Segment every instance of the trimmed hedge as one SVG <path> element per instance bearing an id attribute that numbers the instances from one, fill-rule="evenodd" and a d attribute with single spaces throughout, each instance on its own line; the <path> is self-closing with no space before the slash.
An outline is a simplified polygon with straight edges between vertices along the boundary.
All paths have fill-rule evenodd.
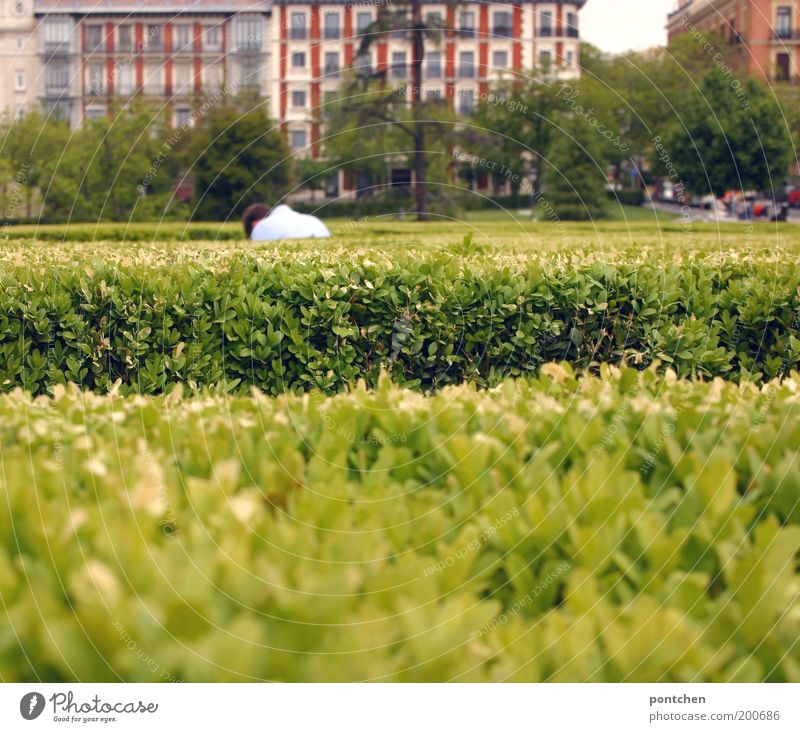
<path id="1" fill-rule="evenodd" d="M 487 387 L 505 378 L 534 372 L 542 363 L 564 359 L 583 369 L 620 361 L 643 369 L 655 360 L 671 365 L 680 375 L 721 376 L 757 380 L 782 374 L 800 364 L 798 329 L 800 272 L 791 254 L 662 257 L 650 254 L 509 256 L 469 254 L 477 248 L 467 242 L 452 253 L 289 255 L 208 251 L 163 253 L 161 264 L 150 265 L 151 253 L 117 253 L 117 262 L 68 255 L 59 263 L 57 248 L 31 266 L 6 263 L 0 267 L 0 384 L 5 391 L 20 386 L 38 394 L 68 380 L 104 392 L 120 379 L 123 391 L 158 392 L 177 382 L 241 389 L 253 384 L 270 393 L 317 388 L 333 393 L 363 377 L 372 385 L 384 367 L 398 383 L 428 390 L 468 380 Z"/>
<path id="2" fill-rule="evenodd" d="M 798 397 L 800 374 L 764 387 L 681 380 L 629 369 L 577 381 L 567 367 L 548 365 L 539 379 L 507 381 L 491 392 L 452 386 L 432 398 L 388 384 L 339 396 L 265 397 L 98 396 L 60 387 L 54 399 L 13 394 L 0 397 L 0 506 L 0 677 L 7 681 L 346 681 L 800 681 L 800 617 L 797 613 L 800 488 Z"/>

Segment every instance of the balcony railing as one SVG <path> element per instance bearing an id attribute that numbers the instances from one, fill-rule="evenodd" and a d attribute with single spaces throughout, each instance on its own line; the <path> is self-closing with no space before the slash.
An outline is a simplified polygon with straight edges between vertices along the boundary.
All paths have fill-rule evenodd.
<path id="1" fill-rule="evenodd" d="M 774 31 L 774 37 L 779 40 L 800 40 L 800 30 L 796 29 L 785 29 L 781 28 Z"/>
<path id="2" fill-rule="evenodd" d="M 324 38 L 327 40 L 333 40 L 341 38 L 341 31 L 339 27 L 324 27 Z"/>
<path id="3" fill-rule="evenodd" d="M 541 27 L 537 29 L 537 36 L 542 37 L 550 37 L 554 35 L 552 27 Z"/>
<path id="4" fill-rule="evenodd" d="M 71 41 L 67 40 L 62 41 L 44 41 L 44 53 L 48 55 L 64 55 L 73 53 Z"/>
<path id="5" fill-rule="evenodd" d="M 579 28 L 572 26 L 567 26 L 565 33 L 567 37 L 572 38 L 579 38 Z"/>
<path id="6" fill-rule="evenodd" d="M 513 36 L 513 30 L 511 26 L 495 26 L 493 29 L 493 35 L 496 37 L 502 37 L 507 38 Z"/>

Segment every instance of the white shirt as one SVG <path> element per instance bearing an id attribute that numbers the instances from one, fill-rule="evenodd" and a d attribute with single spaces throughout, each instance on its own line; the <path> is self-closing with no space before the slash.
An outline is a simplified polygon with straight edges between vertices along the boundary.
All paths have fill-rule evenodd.
<path id="1" fill-rule="evenodd" d="M 307 238 L 322 238 L 331 236 L 330 232 L 321 220 L 314 216 L 296 212 L 287 205 L 281 204 L 272 209 L 269 215 L 257 222 L 252 231 L 250 239 L 254 241 L 264 241 L 284 239 Z"/>

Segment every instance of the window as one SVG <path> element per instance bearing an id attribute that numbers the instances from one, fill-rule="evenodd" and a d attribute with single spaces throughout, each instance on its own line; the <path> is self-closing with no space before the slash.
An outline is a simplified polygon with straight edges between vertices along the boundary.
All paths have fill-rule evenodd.
<path id="1" fill-rule="evenodd" d="M 151 95 L 161 95 L 165 92 L 162 80 L 161 64 L 157 62 L 147 62 L 144 67 L 144 93 Z"/>
<path id="2" fill-rule="evenodd" d="M 353 62 L 353 68 L 358 69 L 363 69 L 368 71 L 372 66 L 372 56 L 371 52 L 365 52 L 367 53 L 360 54 L 356 56 Z"/>
<path id="3" fill-rule="evenodd" d="M 504 37 L 511 37 L 513 34 L 511 12 L 495 12 L 493 18 L 493 32 L 495 36 Z"/>
<path id="4" fill-rule="evenodd" d="M 493 66 L 495 70 L 508 68 L 508 52 L 504 50 L 494 51 L 492 59 Z"/>
<path id="5" fill-rule="evenodd" d="M 372 22 L 372 17 L 370 12 L 358 12 L 356 18 L 356 27 L 358 35 L 363 35 L 365 30 Z"/>
<path id="6" fill-rule="evenodd" d="M 306 64 L 305 52 L 293 52 L 291 55 L 291 64 L 293 68 L 305 68 Z"/>
<path id="7" fill-rule="evenodd" d="M 462 90 L 460 94 L 459 112 L 464 115 L 469 115 L 473 113 L 475 109 L 475 99 L 473 90 Z"/>
<path id="8" fill-rule="evenodd" d="M 475 76 L 474 59 L 475 55 L 474 52 L 461 52 L 459 58 L 459 66 L 458 75 L 462 78 L 472 78 Z"/>
<path id="9" fill-rule="evenodd" d="M 566 33 L 568 37 L 576 38 L 579 36 L 578 27 L 578 22 L 576 13 L 572 12 L 568 12 L 566 15 Z"/>
<path id="10" fill-rule="evenodd" d="M 173 27 L 173 50 L 177 52 L 192 51 L 192 39 L 191 28 L 189 25 L 181 24 Z"/>
<path id="11" fill-rule="evenodd" d="M 572 51 L 567 51 L 565 59 L 566 63 L 566 66 L 570 67 L 574 66 L 574 52 Z"/>
<path id="12" fill-rule="evenodd" d="M 338 39 L 340 36 L 340 17 L 338 12 L 326 12 L 324 16 L 324 39 Z"/>
<path id="13" fill-rule="evenodd" d="M 301 40 L 306 39 L 307 35 L 306 20 L 306 13 L 291 13 L 290 34 L 290 38 L 297 40 Z"/>
<path id="14" fill-rule="evenodd" d="M 86 113 L 86 119 L 103 119 L 106 115 L 106 109 L 103 107 L 93 106 L 87 108 Z"/>
<path id="15" fill-rule="evenodd" d="M 389 33 L 390 38 L 398 40 L 403 40 L 407 38 L 407 31 L 402 29 L 397 29 L 399 30 L 394 30 Z M 407 15 L 404 11 L 400 11 L 395 13 L 398 21 L 401 20 L 407 21 Z"/>
<path id="16" fill-rule="evenodd" d="M 69 50 L 70 42 L 70 36 L 72 28 L 72 21 L 68 18 L 56 18 L 54 19 L 47 19 L 42 23 L 45 51 L 49 52 L 58 51 L 65 51 Z"/>
<path id="17" fill-rule="evenodd" d="M 115 89 L 117 94 L 124 95 L 130 95 L 133 91 L 133 69 L 131 65 L 127 63 L 117 65 L 116 76 L 116 82 Z"/>
<path id="18" fill-rule="evenodd" d="M 207 91 L 216 91 L 222 88 L 224 77 L 224 60 L 220 60 L 206 64 L 203 70 L 202 80 L 204 87 Z"/>
<path id="19" fill-rule="evenodd" d="M 442 74 L 441 59 L 441 52 L 428 52 L 426 59 L 426 74 L 428 78 L 441 78 Z"/>
<path id="20" fill-rule="evenodd" d="M 14 118 L 18 121 L 23 119 L 25 115 L 25 109 L 24 105 L 18 105 L 15 110 Z"/>
<path id="21" fill-rule="evenodd" d="M 117 30 L 117 51 L 128 53 L 133 50 L 133 38 L 132 27 L 127 25 L 119 26 Z"/>
<path id="22" fill-rule="evenodd" d="M 45 85 L 47 94 L 59 94 L 68 89 L 70 78 L 70 69 L 68 61 L 53 60 L 47 64 L 45 70 Z"/>
<path id="23" fill-rule="evenodd" d="M 217 25 L 212 26 L 207 26 L 204 30 L 202 48 L 207 51 L 220 51 L 222 48 L 222 35 L 220 27 Z"/>
<path id="24" fill-rule="evenodd" d="M 775 32 L 778 38 L 788 39 L 792 37 L 792 28 L 791 7 L 782 6 L 777 9 L 776 27 Z"/>
<path id="25" fill-rule="evenodd" d="M 87 88 L 90 95 L 100 95 L 104 93 L 106 85 L 105 66 L 102 61 L 92 61 L 87 66 Z"/>
<path id="26" fill-rule="evenodd" d="M 291 130 L 290 133 L 290 143 L 292 148 L 296 150 L 301 149 L 306 147 L 306 140 L 307 138 L 305 130 Z"/>
<path id="27" fill-rule="evenodd" d="M 463 38 L 473 37 L 475 34 L 475 16 L 474 12 L 461 12 L 459 16 L 459 28 L 458 35 Z"/>
<path id="28" fill-rule="evenodd" d="M 407 73 L 406 62 L 406 52 L 392 52 L 392 64 L 391 75 L 395 78 L 405 78 Z"/>
<path id="29" fill-rule="evenodd" d="M 173 93 L 180 94 L 191 93 L 192 89 L 192 67 L 190 62 L 182 61 L 174 63 L 174 76 Z"/>
<path id="30" fill-rule="evenodd" d="M 790 81 L 790 57 L 788 53 L 778 53 L 776 60 L 776 81 Z"/>
<path id="31" fill-rule="evenodd" d="M 306 95 L 305 91 L 298 91 L 296 90 L 292 92 L 291 98 L 292 102 L 292 107 L 299 108 L 305 108 L 306 104 Z"/>
<path id="32" fill-rule="evenodd" d="M 553 35 L 553 18 L 552 13 L 548 11 L 549 12 L 541 12 L 539 19 L 539 29 L 538 36 L 548 37 Z"/>
<path id="33" fill-rule="evenodd" d="M 149 50 L 158 51 L 163 49 L 162 25 L 150 24 L 152 25 L 147 25 L 146 34 L 146 48 Z"/>
<path id="34" fill-rule="evenodd" d="M 22 49 L 24 44 L 24 40 L 22 36 L 16 36 L 16 46 L 17 50 L 21 50 Z"/>
<path id="35" fill-rule="evenodd" d="M 426 13 L 425 20 L 426 24 L 429 28 L 434 30 L 443 28 L 443 23 L 442 16 L 441 12 L 435 11 Z"/>
<path id="36" fill-rule="evenodd" d="M 58 101 L 47 103 L 45 105 L 45 113 L 54 119 L 66 122 L 70 122 L 71 116 L 72 106 L 71 102 L 59 100 Z"/>
<path id="37" fill-rule="evenodd" d="M 250 88 L 258 88 L 260 84 L 260 67 L 258 57 L 246 56 L 239 61 L 239 70 L 240 82 L 243 87 Z"/>
<path id="38" fill-rule="evenodd" d="M 252 17 L 236 17 L 234 24 L 234 40 L 236 51 L 257 51 L 261 49 L 262 45 L 262 24 L 260 18 Z"/>
<path id="39" fill-rule="evenodd" d="M 24 91 L 25 87 L 25 72 L 21 70 L 16 70 L 14 77 L 14 87 L 15 91 Z"/>
<path id="40" fill-rule="evenodd" d="M 85 51 L 90 52 L 100 50 L 102 45 L 102 31 L 103 29 L 101 25 L 87 25 L 86 30 Z"/>
<path id="41" fill-rule="evenodd" d="M 547 50 L 540 52 L 539 57 L 539 63 L 540 67 L 546 69 L 550 67 L 552 63 L 552 53 Z"/>
<path id="42" fill-rule="evenodd" d="M 326 52 L 324 58 L 324 75 L 331 77 L 338 77 L 340 69 L 339 62 L 339 56 L 338 52 Z"/>
<path id="43" fill-rule="evenodd" d="M 188 127 L 190 123 L 191 117 L 191 113 L 189 109 L 185 108 L 177 108 L 175 114 L 175 123 L 176 127 Z"/>
<path id="44" fill-rule="evenodd" d="M 426 91 L 426 97 L 431 99 L 438 98 L 442 97 L 442 90 L 439 88 L 428 88 Z"/>

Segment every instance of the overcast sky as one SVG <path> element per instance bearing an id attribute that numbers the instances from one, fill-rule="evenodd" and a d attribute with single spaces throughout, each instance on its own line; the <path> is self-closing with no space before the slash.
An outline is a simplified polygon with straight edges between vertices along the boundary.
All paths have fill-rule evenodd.
<path id="1" fill-rule="evenodd" d="M 678 4 L 677 0 L 589 0 L 580 13 L 580 26 L 582 38 L 608 52 L 623 52 L 630 49 L 639 50 L 656 45 L 664 45 L 666 41 L 665 27 L 667 14 L 676 8 Z"/>

